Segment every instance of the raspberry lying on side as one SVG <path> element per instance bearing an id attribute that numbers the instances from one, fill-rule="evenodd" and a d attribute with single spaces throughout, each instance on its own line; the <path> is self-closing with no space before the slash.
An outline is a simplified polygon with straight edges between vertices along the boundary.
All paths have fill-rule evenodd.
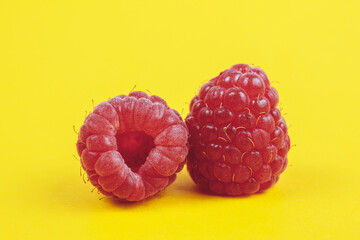
<path id="1" fill-rule="evenodd" d="M 290 141 L 285 121 L 276 107 L 279 101 L 278 94 L 275 88 L 271 87 L 267 76 L 264 71 L 258 68 L 253 68 L 245 64 L 237 64 L 226 70 L 219 75 L 203 85 L 199 91 L 198 95 L 193 98 L 190 104 L 190 112 L 186 119 L 186 123 L 190 132 L 189 145 L 189 153 L 187 159 L 187 168 L 193 180 L 201 187 L 220 195 L 234 195 L 251 194 L 268 189 L 278 181 L 280 174 L 287 168 L 287 156 L 290 146 Z"/>
<path id="2" fill-rule="evenodd" d="M 129 201 L 140 201 L 161 191 L 174 181 L 178 172 L 183 168 L 188 150 L 188 131 L 178 112 L 169 108 L 163 99 L 155 95 L 149 96 L 145 92 L 137 91 L 127 95 L 121 95 L 99 104 L 92 113 L 88 115 L 80 129 L 77 144 L 77 150 L 81 160 L 82 167 L 86 172 L 89 180 L 102 194 Z"/>

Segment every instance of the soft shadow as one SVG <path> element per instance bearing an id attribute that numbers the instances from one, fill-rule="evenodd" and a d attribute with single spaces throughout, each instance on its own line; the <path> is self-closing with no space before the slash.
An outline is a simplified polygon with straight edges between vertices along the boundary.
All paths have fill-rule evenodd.
<path id="1" fill-rule="evenodd" d="M 341 194 L 346 182 L 351 182 L 350 177 L 342 174 L 340 172 L 333 169 L 325 171 L 322 169 L 306 166 L 298 166 L 290 164 L 286 171 L 282 174 L 278 183 L 270 189 L 260 193 L 248 196 L 219 196 L 205 190 L 199 188 L 191 179 L 186 170 L 182 171 L 178 176 L 177 180 L 169 187 L 154 196 L 139 202 L 127 202 L 108 197 L 103 198 L 101 194 L 97 195 L 96 191 L 90 192 L 93 188 L 90 183 L 84 184 L 79 176 L 74 173 L 70 173 L 66 175 L 62 172 L 56 172 L 52 174 L 47 173 L 49 177 L 44 181 L 38 183 L 43 187 L 43 191 L 38 193 L 42 200 L 57 206 L 65 211 L 106 211 L 116 208 L 123 210 L 128 210 L 155 205 L 159 207 L 163 207 L 162 203 L 167 201 L 167 206 L 172 205 L 176 206 L 179 202 L 189 204 L 201 204 L 205 201 L 210 201 L 224 199 L 246 199 L 250 197 L 262 197 L 273 192 L 284 197 L 295 194 L 300 191 L 306 191 L 314 197 L 322 197 L 325 192 L 332 192 Z M 336 180 L 345 184 L 332 184 Z"/>

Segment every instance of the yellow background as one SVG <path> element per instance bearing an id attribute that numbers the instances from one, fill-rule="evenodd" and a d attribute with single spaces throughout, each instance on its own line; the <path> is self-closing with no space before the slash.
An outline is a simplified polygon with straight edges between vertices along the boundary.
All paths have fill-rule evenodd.
<path id="1" fill-rule="evenodd" d="M 1 169 L 0 228 L 0 239 L 298 239 L 360 239 L 360 166 L 359 93 L 360 87 L 359 52 L 360 32 L 360 1 L 114 1 L 72 1 L 0 1 L 0 165 Z M 148 90 L 166 99 L 169 105 L 186 116 L 189 101 L 203 83 L 235 63 L 250 63 L 263 68 L 278 91 L 294 148 L 289 152 L 289 167 L 276 186 L 265 193 L 247 197 L 233 198 L 210 196 L 198 192 L 185 170 L 174 184 L 150 200 L 133 204 L 121 204 L 108 199 L 99 200 L 100 196 L 79 177 L 79 162 L 74 158 L 76 135 L 72 128 L 80 129 L 86 111 L 92 111 L 92 98 L 96 104 L 118 94 L 127 93 L 136 85 L 137 90 Z"/>

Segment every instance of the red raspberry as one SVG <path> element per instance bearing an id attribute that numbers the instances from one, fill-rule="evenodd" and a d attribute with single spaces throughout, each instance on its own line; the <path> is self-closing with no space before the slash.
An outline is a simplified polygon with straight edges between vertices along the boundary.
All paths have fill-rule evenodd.
<path id="1" fill-rule="evenodd" d="M 234 195 L 251 194 L 268 189 L 278 181 L 280 175 L 285 169 L 287 165 L 287 156 L 290 146 L 290 141 L 287 131 L 287 126 L 279 111 L 276 107 L 279 101 L 278 94 L 275 88 L 271 87 L 267 76 L 264 71 L 258 68 L 252 68 L 245 64 L 236 64 L 202 86 L 197 96 L 192 99 L 190 106 L 190 112 L 186 119 L 186 123 L 190 133 L 189 142 L 190 146 L 187 161 L 187 168 L 193 180 L 203 188 L 208 189 L 215 193 L 223 195 Z"/>
<path id="2" fill-rule="evenodd" d="M 129 201 L 138 201 L 153 195 L 165 188 L 175 180 L 176 174 L 183 168 L 188 150 L 187 142 L 188 134 L 187 128 L 177 111 L 169 108 L 164 100 L 157 96 L 149 96 L 142 91 L 132 92 L 128 96 L 121 95 L 99 104 L 92 113 L 88 115 L 80 130 L 77 143 L 78 153 L 81 157 L 81 163 L 91 183 L 102 193 L 106 195 Z"/>

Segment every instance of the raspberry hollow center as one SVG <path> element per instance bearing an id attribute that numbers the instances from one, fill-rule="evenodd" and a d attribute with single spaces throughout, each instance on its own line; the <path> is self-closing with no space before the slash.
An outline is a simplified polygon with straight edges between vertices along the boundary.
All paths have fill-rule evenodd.
<path id="1" fill-rule="evenodd" d="M 117 145 L 118 150 L 124 159 L 126 164 L 133 172 L 137 172 L 141 166 L 145 163 L 147 157 L 151 149 L 155 147 L 155 145 L 152 137 L 148 135 L 141 131 L 133 131 L 131 132 L 127 132 L 116 135 Z"/>

